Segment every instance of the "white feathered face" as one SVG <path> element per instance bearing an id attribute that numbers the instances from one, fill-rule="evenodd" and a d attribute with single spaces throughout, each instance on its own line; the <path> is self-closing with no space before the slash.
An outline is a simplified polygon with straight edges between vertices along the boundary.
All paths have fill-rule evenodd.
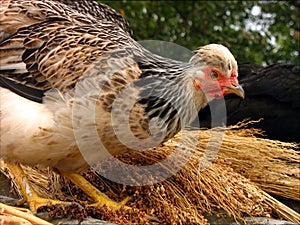
<path id="1" fill-rule="evenodd" d="M 190 62 L 194 64 L 196 68 L 197 67 L 201 68 L 194 78 L 193 83 L 196 90 L 201 90 L 206 93 L 209 97 L 214 98 L 221 98 L 229 94 L 235 94 L 243 98 L 244 98 L 244 91 L 238 82 L 238 68 L 237 63 L 235 59 L 229 50 L 225 46 L 217 44 L 210 44 L 195 50 L 196 55 L 191 58 Z"/>

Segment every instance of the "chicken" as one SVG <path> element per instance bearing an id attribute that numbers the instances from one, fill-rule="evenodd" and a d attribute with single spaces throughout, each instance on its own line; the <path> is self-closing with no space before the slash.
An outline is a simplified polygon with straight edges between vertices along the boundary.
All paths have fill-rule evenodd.
<path id="1" fill-rule="evenodd" d="M 247 126 L 257 128 L 263 130 L 263 135 L 257 134 L 258 136 L 276 140 L 300 142 L 300 136 L 299 132 L 300 126 L 300 120 L 299 116 L 300 112 L 300 89 L 299 85 L 300 79 L 300 67 L 295 65 L 284 63 L 276 63 L 265 67 L 257 65 L 253 63 L 241 63 L 239 66 L 239 82 L 242 86 L 247 94 L 246 98 L 243 100 L 234 96 L 227 96 L 225 99 L 227 114 L 227 120 L 226 125 L 233 125 L 248 118 L 252 120 L 259 120 L 259 122 L 253 123 Z M 211 121 L 210 117 L 211 113 L 207 106 L 198 114 L 201 121 L 201 127 L 211 127 Z M 219 105 L 218 99 L 211 103 L 211 110 L 216 111 L 223 105 L 221 101 Z"/>
<path id="2" fill-rule="evenodd" d="M 0 11 L 1 36 L 0 51 L 1 57 L 0 61 L 1 135 L 1 158 L 7 162 L 19 182 L 23 184 L 23 195 L 34 212 L 40 205 L 61 203 L 55 200 L 41 199 L 30 190 L 26 177 L 17 163 L 32 165 L 40 164 L 54 168 L 86 192 L 100 208 L 103 204 L 118 210 L 128 199 L 120 203 L 110 200 L 78 174 L 93 164 L 106 160 L 109 156 L 119 154 L 129 149 L 140 150 L 156 146 L 172 137 L 182 129 L 187 128 L 197 115 L 198 111 L 215 98 L 220 99 L 229 94 L 235 94 L 244 98 L 244 91 L 238 83 L 238 70 L 236 60 L 227 48 L 218 44 L 212 44 L 196 49 L 195 54 L 188 62 L 181 62 L 155 55 L 144 48 L 131 37 L 129 29 L 123 18 L 107 6 L 94 2 L 82 1 L 76 4 L 91 6 L 84 9 L 78 9 L 67 0 L 62 1 L 36 0 L 2 0 Z"/>

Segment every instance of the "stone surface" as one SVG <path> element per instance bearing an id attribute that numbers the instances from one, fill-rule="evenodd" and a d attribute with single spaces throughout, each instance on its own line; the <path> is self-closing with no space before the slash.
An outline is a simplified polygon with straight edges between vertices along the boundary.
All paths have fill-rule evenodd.
<path id="1" fill-rule="evenodd" d="M 79 224 L 82 225 L 115 225 L 117 224 L 110 223 L 102 220 L 94 219 L 85 219 Z M 69 220 L 67 221 L 60 221 L 60 222 L 56 224 L 59 225 L 78 225 L 79 223 L 79 221 L 77 220 Z"/>
<path id="2" fill-rule="evenodd" d="M 0 196 L 0 202 L 7 205 L 12 206 L 17 206 L 19 200 L 14 198 L 1 195 Z"/>
<path id="3" fill-rule="evenodd" d="M 287 221 L 285 221 L 273 219 L 261 217 L 246 217 L 245 220 L 247 225 L 297 225 L 297 224 Z M 237 225 L 239 224 L 233 223 L 229 224 L 232 225 Z"/>

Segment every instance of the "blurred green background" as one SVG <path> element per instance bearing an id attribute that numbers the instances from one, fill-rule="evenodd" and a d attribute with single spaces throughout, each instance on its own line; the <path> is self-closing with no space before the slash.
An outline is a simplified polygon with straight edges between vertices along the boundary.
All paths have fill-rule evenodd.
<path id="1" fill-rule="evenodd" d="M 211 43 L 218 43 L 226 45 L 232 52 L 239 62 L 246 62 L 248 61 L 263 65 L 281 62 L 286 62 L 300 65 L 299 55 L 300 41 L 300 1 L 188 1 L 124 1 L 99 1 L 110 6 L 125 16 L 134 32 L 133 37 L 137 40 L 159 40 L 172 42 L 192 50 L 198 47 Z"/>

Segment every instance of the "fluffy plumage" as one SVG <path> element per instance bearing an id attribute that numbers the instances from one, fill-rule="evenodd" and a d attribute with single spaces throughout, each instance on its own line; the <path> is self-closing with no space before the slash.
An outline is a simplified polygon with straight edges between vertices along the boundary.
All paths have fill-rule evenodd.
<path id="1" fill-rule="evenodd" d="M 18 0 L 1 0 L 0 17 L 1 90 L 1 157 L 8 161 L 29 164 L 39 163 L 57 168 L 62 171 L 77 172 L 88 167 L 78 148 L 78 142 L 82 151 L 89 151 L 90 160 L 99 162 L 108 156 L 104 150 L 99 156 L 99 137 L 110 154 L 117 154 L 124 150 L 152 147 L 172 137 L 181 129 L 187 127 L 196 116 L 198 111 L 213 99 L 232 93 L 243 96 L 243 92 L 237 81 L 237 63 L 227 47 L 214 44 L 198 49 L 190 62 L 186 63 L 164 58 L 149 52 L 132 39 L 128 25 L 121 16 L 105 5 L 92 1 L 74 1 Z"/>

